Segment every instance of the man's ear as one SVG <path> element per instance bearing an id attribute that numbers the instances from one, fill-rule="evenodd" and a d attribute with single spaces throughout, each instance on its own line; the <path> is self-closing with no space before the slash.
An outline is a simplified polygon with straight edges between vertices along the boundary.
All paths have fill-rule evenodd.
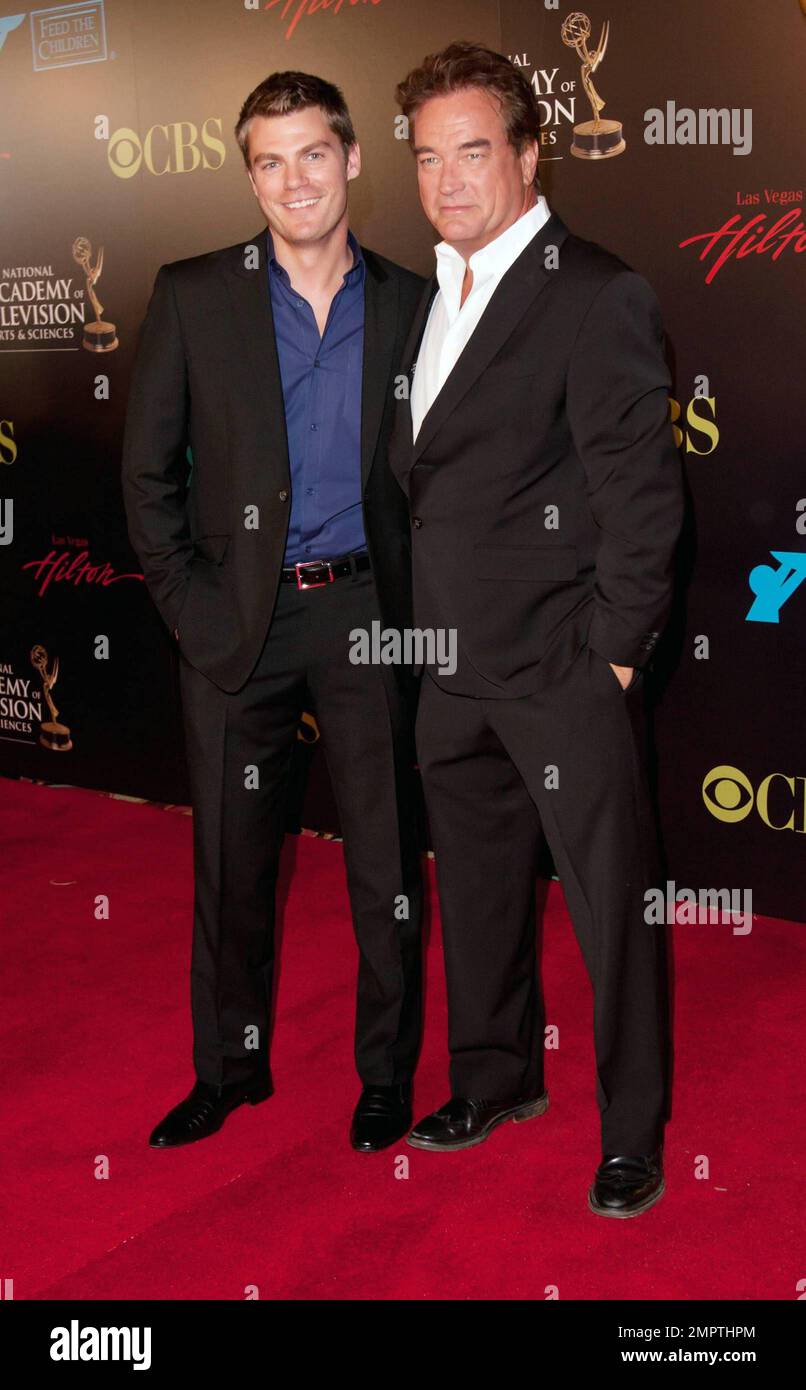
<path id="1" fill-rule="evenodd" d="M 354 145 L 350 146 L 347 152 L 347 159 L 346 163 L 347 179 L 349 181 L 357 177 L 361 171 L 361 155 L 359 143 L 355 143 Z"/>
<path id="2" fill-rule="evenodd" d="M 533 184 L 538 167 L 539 155 L 539 147 L 537 141 L 532 141 L 523 149 L 520 159 L 523 180 L 525 185 L 529 186 Z"/>

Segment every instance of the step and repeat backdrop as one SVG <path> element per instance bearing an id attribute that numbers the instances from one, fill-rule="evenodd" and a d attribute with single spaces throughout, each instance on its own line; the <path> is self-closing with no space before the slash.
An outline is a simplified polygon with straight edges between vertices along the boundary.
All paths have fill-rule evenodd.
<path id="1" fill-rule="evenodd" d="M 243 98 L 272 70 L 294 68 L 318 73 L 344 88 L 362 146 L 364 171 L 351 186 L 351 224 L 363 243 L 424 274 L 433 268 L 433 237 L 419 207 L 412 157 L 396 117 L 395 84 L 422 56 L 459 37 L 489 43 L 523 68 L 541 104 L 543 191 L 573 231 L 607 245 L 652 282 L 664 311 L 673 381 L 670 409 L 690 493 L 676 611 L 654 665 L 653 694 L 659 799 L 670 873 L 680 886 L 752 890 L 754 911 L 806 919 L 806 654 L 806 392 L 803 388 L 806 248 L 803 72 L 806 59 L 806 0 L 586 0 L 584 12 L 554 0 L 152 0 L 88 0 L 36 9 L 14 3 L 0 17 L 0 601 L 0 773 L 176 802 L 187 801 L 175 648 L 151 604 L 127 537 L 119 483 L 122 425 L 138 330 L 159 265 L 251 237 L 262 223 L 232 131 Z M 293 820 L 319 829 L 339 828 L 313 718 L 301 725 Z"/>

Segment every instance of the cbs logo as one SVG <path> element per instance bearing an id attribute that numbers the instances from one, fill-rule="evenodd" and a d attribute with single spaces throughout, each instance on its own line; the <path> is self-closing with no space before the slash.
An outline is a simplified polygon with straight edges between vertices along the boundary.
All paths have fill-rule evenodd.
<path id="1" fill-rule="evenodd" d="M 685 422 L 688 428 L 684 430 L 677 422 L 681 419 L 682 411 L 681 403 L 672 397 L 668 397 L 675 444 L 679 449 L 685 440 L 686 452 L 704 456 L 714 453 L 719 443 L 720 432 L 716 422 L 716 396 L 695 396 L 689 400 L 686 407 Z M 703 436 L 703 440 L 694 439 L 695 434 Z"/>
<path id="2" fill-rule="evenodd" d="M 203 122 L 200 128 L 190 121 L 179 121 L 164 125 L 156 124 L 150 128 L 142 139 L 134 129 L 122 127 L 112 133 L 108 141 L 107 155 L 110 168 L 117 178 L 128 179 L 136 175 L 143 165 L 152 174 L 158 176 L 170 173 L 180 174 L 194 171 L 198 168 L 217 170 L 223 164 L 226 154 L 225 144 L 219 136 L 222 130 L 222 118 L 209 117 Z"/>
<path id="3" fill-rule="evenodd" d="M 806 833 L 806 777 L 774 772 L 764 777 L 755 790 L 746 775 L 739 769 L 730 765 L 720 765 L 713 768 L 706 774 L 702 786 L 702 794 L 705 805 L 712 816 L 726 823 L 736 823 L 747 818 L 755 806 L 758 815 L 769 828 L 776 830 L 793 830 L 797 833 Z"/>

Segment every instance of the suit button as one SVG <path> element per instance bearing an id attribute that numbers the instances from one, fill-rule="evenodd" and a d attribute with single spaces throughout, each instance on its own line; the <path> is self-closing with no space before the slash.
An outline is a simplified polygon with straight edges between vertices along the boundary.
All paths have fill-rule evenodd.
<path id="1" fill-rule="evenodd" d="M 415 528 L 419 528 L 423 525 L 422 519 L 418 517 L 414 517 L 412 520 L 412 524 Z"/>
<path id="2" fill-rule="evenodd" d="M 278 495 L 280 501 L 285 502 L 288 500 L 288 490 L 281 490 Z"/>

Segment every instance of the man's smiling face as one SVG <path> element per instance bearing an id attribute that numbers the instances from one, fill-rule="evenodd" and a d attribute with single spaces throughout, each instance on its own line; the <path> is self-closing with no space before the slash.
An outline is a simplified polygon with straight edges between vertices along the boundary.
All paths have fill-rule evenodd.
<path id="1" fill-rule="evenodd" d="M 420 196 L 425 213 L 442 238 L 467 259 L 513 224 L 536 200 L 533 184 L 538 155 L 537 142 L 530 143 L 519 156 L 509 142 L 498 102 L 478 87 L 471 87 L 428 99 L 414 115 L 414 149 L 417 165 Z"/>
<path id="2" fill-rule="evenodd" d="M 332 130 L 321 107 L 311 107 L 286 115 L 253 118 L 249 130 L 249 179 L 272 235 L 298 246 L 315 243 L 325 238 L 347 217 L 347 183 L 360 173 L 360 153 L 358 145 L 352 146 L 346 156 L 342 142 Z"/>

